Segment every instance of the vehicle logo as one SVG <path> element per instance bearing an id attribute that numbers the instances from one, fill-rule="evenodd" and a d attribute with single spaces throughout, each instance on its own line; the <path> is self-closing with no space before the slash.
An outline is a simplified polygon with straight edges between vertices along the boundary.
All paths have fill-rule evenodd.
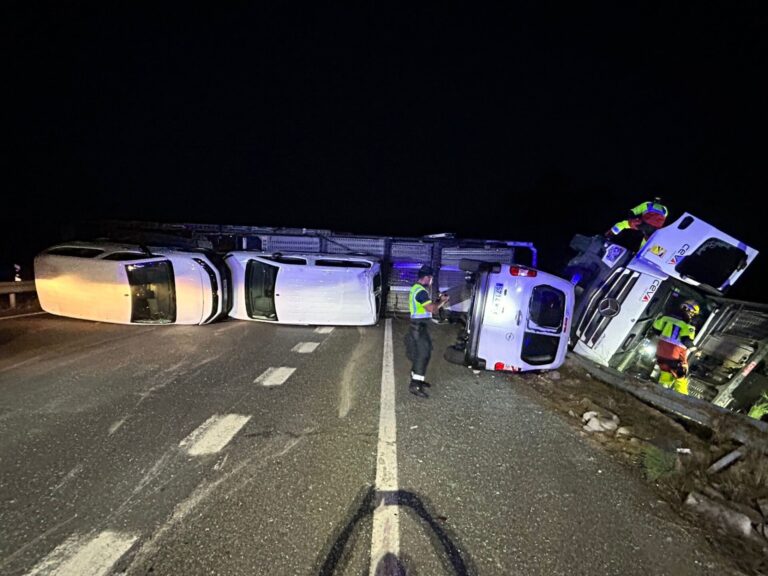
<path id="1" fill-rule="evenodd" d="M 617 299 L 613 298 L 605 298 L 599 302 L 598 307 L 598 312 L 603 316 L 607 318 L 611 318 L 617 316 L 621 309 L 621 306 Z"/>
<path id="2" fill-rule="evenodd" d="M 660 258 L 663 258 L 666 253 L 666 249 L 663 246 L 659 245 L 655 245 L 650 248 L 650 252 Z"/>
<path id="3" fill-rule="evenodd" d="M 508 341 L 512 341 L 514 338 L 514 333 L 512 332 L 508 332 L 507 334 L 506 332 L 505 339 Z"/>
<path id="4" fill-rule="evenodd" d="M 681 248 L 677 250 L 670 260 L 666 263 L 673 265 L 675 265 L 681 261 L 683 257 L 690 248 L 690 245 L 684 244 Z"/>
<path id="5" fill-rule="evenodd" d="M 642 296 L 641 301 L 646 303 L 650 301 L 660 284 L 660 280 L 654 280 L 652 284 L 648 287 Z"/>

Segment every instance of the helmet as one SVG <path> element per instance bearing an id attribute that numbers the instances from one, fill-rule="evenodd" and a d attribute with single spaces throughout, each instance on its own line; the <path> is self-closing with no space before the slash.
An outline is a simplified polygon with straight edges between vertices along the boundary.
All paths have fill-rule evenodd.
<path id="1" fill-rule="evenodd" d="M 687 300 L 681 305 L 681 309 L 686 313 L 692 317 L 697 316 L 700 312 L 700 307 L 695 301 L 691 300 Z"/>
<path id="2" fill-rule="evenodd" d="M 428 265 L 422 265 L 419 269 L 417 274 L 417 278 L 421 278 L 427 276 L 432 276 L 434 275 L 434 271 L 432 267 Z"/>

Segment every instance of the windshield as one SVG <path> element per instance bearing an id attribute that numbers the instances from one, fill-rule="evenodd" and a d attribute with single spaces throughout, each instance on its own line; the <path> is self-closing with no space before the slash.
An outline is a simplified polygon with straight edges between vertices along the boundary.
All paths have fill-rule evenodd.
<path id="1" fill-rule="evenodd" d="M 537 327 L 552 330 L 561 331 L 565 310 L 565 295 L 562 291 L 547 285 L 534 286 L 529 308 L 529 320 Z"/>
<path id="2" fill-rule="evenodd" d="M 247 265 L 245 294 L 247 314 L 252 318 L 277 320 L 275 305 L 275 285 L 279 267 L 255 260 L 250 260 Z"/>
<path id="3" fill-rule="evenodd" d="M 728 281 L 732 274 L 744 268 L 747 263 L 747 256 L 744 250 L 715 238 L 710 238 L 701 245 L 696 251 L 682 259 L 675 269 L 680 275 L 719 289 Z"/>
<path id="4" fill-rule="evenodd" d="M 170 261 L 159 261 L 127 265 L 126 269 L 131 292 L 132 313 L 130 322 L 137 323 L 173 323 L 176 319 L 176 305 L 173 269 Z"/>

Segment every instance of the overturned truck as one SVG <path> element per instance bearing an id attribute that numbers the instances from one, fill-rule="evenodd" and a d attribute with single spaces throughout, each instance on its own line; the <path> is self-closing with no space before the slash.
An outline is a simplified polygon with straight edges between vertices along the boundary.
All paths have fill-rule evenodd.
<path id="1" fill-rule="evenodd" d="M 654 320 L 663 314 L 673 312 L 686 300 L 692 299 L 700 304 L 701 314 L 695 321 L 697 332 L 695 343 L 697 353 L 690 363 L 690 394 L 733 410 L 746 411 L 768 385 L 765 375 L 765 355 L 768 348 L 768 305 L 725 299 L 724 295 L 759 253 L 755 250 L 687 212 L 671 225 L 656 231 L 636 253 L 601 237 L 575 236 L 570 245 L 578 254 L 569 261 L 565 274 L 575 286 L 576 303 L 571 333 L 571 345 L 573 352 L 596 363 L 645 378 L 655 378 L 655 343 L 651 328 Z"/>

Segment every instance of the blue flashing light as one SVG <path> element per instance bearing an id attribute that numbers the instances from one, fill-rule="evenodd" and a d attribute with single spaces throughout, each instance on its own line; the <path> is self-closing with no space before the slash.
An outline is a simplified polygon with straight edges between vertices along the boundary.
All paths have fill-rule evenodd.
<path id="1" fill-rule="evenodd" d="M 580 273 L 575 273 L 571 278 L 570 282 L 575 285 L 579 283 L 582 278 L 582 274 Z"/>

